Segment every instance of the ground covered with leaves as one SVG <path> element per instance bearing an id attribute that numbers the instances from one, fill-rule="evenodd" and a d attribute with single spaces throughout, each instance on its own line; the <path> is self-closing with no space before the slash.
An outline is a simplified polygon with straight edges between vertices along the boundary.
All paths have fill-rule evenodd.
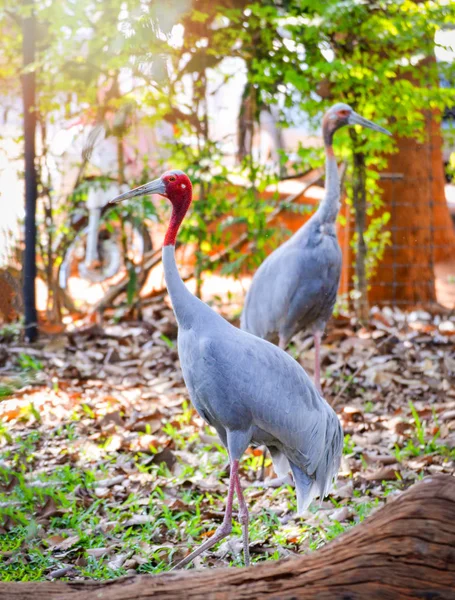
<path id="1" fill-rule="evenodd" d="M 213 533 L 222 520 L 228 477 L 227 455 L 216 435 L 193 411 L 181 376 L 175 342 L 176 328 L 171 310 L 160 305 L 147 314 L 147 322 L 96 325 L 55 337 L 44 337 L 33 346 L 26 346 L 12 330 L 2 330 L 0 348 L 0 571 L 2 580 L 111 578 L 130 573 L 157 573 L 165 570 Z M 415 481 L 431 473 L 454 473 L 455 445 L 455 319 L 418 311 L 410 314 L 385 309 L 373 312 L 370 330 L 358 328 L 347 318 L 332 321 L 323 345 L 324 394 L 338 412 L 345 434 L 344 457 L 336 490 L 319 507 L 316 503 L 302 518 L 294 519 L 295 493 L 291 486 L 263 489 L 253 486 L 259 478 L 274 476 L 270 461 L 259 449 L 249 449 L 241 463 L 241 475 L 251 516 L 250 530 L 252 561 L 256 562 L 312 551 L 355 525 Z M 242 565 L 240 527 L 236 522 L 231 537 L 199 560 L 198 566 Z M 288 351 L 311 373 L 314 349 L 302 337 Z"/>

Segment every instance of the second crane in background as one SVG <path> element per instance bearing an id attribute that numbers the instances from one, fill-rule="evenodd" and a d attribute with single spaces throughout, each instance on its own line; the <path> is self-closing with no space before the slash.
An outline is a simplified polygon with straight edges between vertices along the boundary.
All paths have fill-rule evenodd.
<path id="1" fill-rule="evenodd" d="M 314 377 L 317 388 L 321 390 L 320 375 L 320 341 L 335 304 L 341 271 L 342 257 L 336 234 L 336 220 L 340 205 L 340 185 L 336 161 L 332 146 L 333 134 L 344 125 L 360 125 L 390 135 L 387 130 L 360 116 L 347 104 L 337 103 L 324 114 L 322 127 L 326 159 L 326 193 L 316 212 L 291 238 L 272 253 L 262 264 L 256 273 L 246 297 L 245 307 L 241 319 L 241 328 L 257 336 L 279 344 L 284 350 L 292 338 L 298 331 L 309 331 L 314 335 L 315 355 Z"/>

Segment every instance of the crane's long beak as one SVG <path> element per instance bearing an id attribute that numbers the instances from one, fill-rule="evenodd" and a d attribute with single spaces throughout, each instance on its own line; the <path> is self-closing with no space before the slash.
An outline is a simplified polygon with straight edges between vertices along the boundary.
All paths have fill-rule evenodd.
<path id="1" fill-rule="evenodd" d="M 390 136 L 393 135 L 389 131 L 382 127 L 374 123 L 354 112 L 352 112 L 348 120 L 349 125 L 360 125 L 367 128 L 383 133 Z"/>
<path id="2" fill-rule="evenodd" d="M 126 192 L 116 197 L 108 202 L 108 205 L 113 205 L 138 196 L 143 196 L 148 195 L 156 193 L 166 196 L 166 188 L 164 183 L 161 178 L 155 180 Z"/>

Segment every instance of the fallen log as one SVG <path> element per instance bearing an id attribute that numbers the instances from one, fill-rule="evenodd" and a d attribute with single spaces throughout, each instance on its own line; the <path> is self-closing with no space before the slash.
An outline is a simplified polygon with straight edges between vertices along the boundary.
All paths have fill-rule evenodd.
<path id="1" fill-rule="evenodd" d="M 435 475 L 416 484 L 365 521 L 314 553 L 294 559 L 266 563 L 248 568 L 233 568 L 192 570 L 154 576 L 133 576 L 106 582 L 80 582 L 0 583 L 0 599 L 5 600 L 77 600 L 154 600 L 158 599 L 175 600 L 194 599 L 209 600 L 275 599 L 330 600 L 451 600 L 455 598 L 455 478 L 448 475 Z"/>

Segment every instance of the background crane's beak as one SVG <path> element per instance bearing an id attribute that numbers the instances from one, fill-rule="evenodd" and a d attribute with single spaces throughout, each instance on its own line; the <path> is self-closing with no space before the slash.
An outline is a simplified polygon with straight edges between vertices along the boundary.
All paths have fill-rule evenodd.
<path id="1" fill-rule="evenodd" d="M 133 189 L 118 196 L 108 202 L 108 205 L 116 204 L 135 197 L 149 195 L 155 193 L 166 195 L 166 188 L 164 183 L 161 178 L 159 178 L 148 183 Z"/>
<path id="2" fill-rule="evenodd" d="M 389 131 L 382 127 L 364 118 L 358 114 L 354 112 L 352 112 L 348 120 L 349 125 L 360 125 L 367 128 L 383 133 L 390 136 L 393 135 Z"/>

